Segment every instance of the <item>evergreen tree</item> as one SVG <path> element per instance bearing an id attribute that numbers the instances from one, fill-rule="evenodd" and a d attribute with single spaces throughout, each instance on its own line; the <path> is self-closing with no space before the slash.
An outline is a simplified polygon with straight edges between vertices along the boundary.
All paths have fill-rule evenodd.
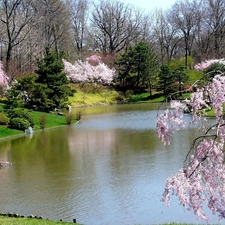
<path id="1" fill-rule="evenodd" d="M 162 87 L 163 91 L 163 94 L 166 95 L 170 93 L 171 93 L 171 92 L 170 88 L 173 83 L 175 82 L 175 78 L 172 75 L 172 73 L 169 66 L 167 64 L 163 64 L 160 68 L 159 77 L 159 86 Z"/>
<path id="2" fill-rule="evenodd" d="M 188 78 L 188 76 L 186 72 L 184 67 L 180 66 L 172 70 L 170 66 L 166 64 L 164 64 L 160 67 L 160 71 L 158 76 L 159 78 L 159 86 L 162 88 L 163 92 L 164 95 L 168 95 L 174 92 L 179 91 L 179 95 L 182 96 L 182 89 L 184 86 L 185 82 L 187 82 Z"/>
<path id="3" fill-rule="evenodd" d="M 48 53 L 43 59 L 38 62 L 39 67 L 36 74 L 29 74 L 17 79 L 17 81 L 7 92 L 7 100 L 6 107 L 7 109 L 20 108 L 24 107 L 46 112 L 54 108 L 59 107 L 64 107 L 64 106 L 70 95 L 73 95 L 74 91 L 70 88 L 68 79 L 63 71 L 64 67 L 62 60 L 58 60 L 55 53 Z"/>
<path id="4" fill-rule="evenodd" d="M 184 88 L 185 81 L 186 83 L 188 79 L 188 76 L 186 72 L 185 73 L 185 69 L 184 67 L 180 67 L 176 69 L 175 69 L 172 74 L 173 78 L 175 78 L 176 82 L 175 85 L 177 85 L 177 87 L 176 89 L 178 89 L 179 93 L 180 98 L 182 95 L 182 88 Z"/>
<path id="5" fill-rule="evenodd" d="M 74 91 L 70 88 L 68 78 L 67 80 L 66 74 L 67 73 L 63 72 L 64 66 L 63 62 L 61 59 L 57 59 L 57 55 L 53 53 L 48 53 L 43 59 L 38 62 L 38 69 L 36 72 L 38 75 L 37 83 L 44 84 L 48 90 L 46 93 L 47 95 L 48 101 L 52 101 L 51 102 L 52 107 L 63 107 L 65 103 L 68 99 L 68 97 L 73 95 Z"/>
<path id="6" fill-rule="evenodd" d="M 48 94 L 49 96 L 50 89 L 48 89 L 46 84 L 36 83 L 38 77 L 37 74 L 27 74 L 22 77 L 18 78 L 16 83 L 9 89 L 8 90 L 6 95 L 7 99 L 5 108 L 8 109 L 23 108 L 27 108 L 34 109 L 42 111 L 46 111 L 52 107 L 52 101 L 48 99 Z"/>
<path id="7" fill-rule="evenodd" d="M 131 67 L 130 60 L 129 52 L 128 51 L 118 56 L 115 62 L 115 64 L 117 68 L 118 74 L 119 74 L 118 78 L 120 81 L 120 85 L 122 86 L 126 86 L 128 82 L 130 74 Z"/>
<path id="8" fill-rule="evenodd" d="M 125 80 L 127 80 L 132 86 L 136 86 L 136 89 L 149 87 L 150 93 L 151 95 L 151 89 L 154 78 L 156 74 L 157 68 L 158 63 L 155 55 L 152 51 L 152 50 L 148 44 L 144 42 L 141 42 L 134 46 L 135 47 L 130 47 L 127 52 L 124 53 L 117 61 L 117 65 L 119 65 L 120 78 L 124 81 Z"/>

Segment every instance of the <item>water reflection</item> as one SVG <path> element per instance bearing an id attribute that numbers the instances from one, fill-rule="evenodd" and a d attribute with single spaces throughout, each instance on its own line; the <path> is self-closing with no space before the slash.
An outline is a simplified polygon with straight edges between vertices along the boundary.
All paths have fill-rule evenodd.
<path id="1" fill-rule="evenodd" d="M 0 211 L 10 211 L 22 214 L 36 214 L 56 220 L 62 219 L 70 221 L 75 217 L 78 222 L 86 225 L 137 224 L 154 224 L 171 222 L 196 223 L 200 221 L 190 212 L 184 212 L 174 197 L 170 210 L 166 208 L 161 201 L 166 178 L 177 171 L 182 165 L 182 161 L 190 144 L 189 137 L 192 131 L 179 132 L 169 147 L 162 146 L 156 135 L 155 127 L 156 105 L 141 104 L 135 105 L 83 108 L 83 120 L 79 124 L 69 127 L 58 128 L 35 133 L 32 139 L 24 137 L 0 141 L 0 159 L 5 159 L 13 163 L 12 167 L 0 169 L 0 185 L 1 195 Z M 212 220 L 217 223 L 216 219 Z"/>

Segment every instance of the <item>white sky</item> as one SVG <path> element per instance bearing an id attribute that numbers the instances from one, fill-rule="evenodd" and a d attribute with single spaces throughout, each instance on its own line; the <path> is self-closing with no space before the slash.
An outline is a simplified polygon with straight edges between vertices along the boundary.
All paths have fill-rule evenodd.
<path id="1" fill-rule="evenodd" d="M 122 0 L 122 2 L 131 4 L 132 5 L 141 9 L 143 9 L 147 12 L 151 11 L 157 8 L 159 8 L 165 10 L 171 7 L 176 1 L 177 0 Z"/>

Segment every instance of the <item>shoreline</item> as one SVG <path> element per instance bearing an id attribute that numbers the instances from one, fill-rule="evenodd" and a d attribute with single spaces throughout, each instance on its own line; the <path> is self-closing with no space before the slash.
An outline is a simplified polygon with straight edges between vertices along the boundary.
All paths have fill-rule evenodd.
<path id="1" fill-rule="evenodd" d="M 72 106 L 72 109 L 79 109 L 89 107 L 95 107 L 102 106 L 102 107 L 106 106 L 121 105 L 130 104 L 134 104 L 151 103 L 156 103 L 154 102 L 148 102 L 142 101 L 144 102 L 140 101 L 142 102 L 125 102 L 109 104 L 105 103 L 93 104 L 76 105 Z M 26 136 L 26 135 L 25 131 L 24 133 L 12 135 L 7 136 L 3 137 L 0 137 L 0 141 L 7 139 L 15 138 L 19 137 Z M 57 128 L 65 126 L 70 126 L 65 124 L 65 125 L 56 126 L 52 127 L 47 127 L 43 129 L 32 130 L 34 131 L 32 132 L 41 132 L 42 130 L 51 129 Z M 75 123 L 72 124 L 76 124 L 80 122 L 78 121 L 75 122 Z"/>
<path id="2" fill-rule="evenodd" d="M 45 130 L 54 129 L 62 127 L 71 126 L 69 125 L 61 125 L 59 126 L 49 127 L 42 129 L 33 130 L 34 134 L 36 132 L 41 132 Z M 25 132 L 21 134 L 11 135 L 5 137 L 1 137 L 0 140 L 0 141 L 3 140 L 7 139 L 20 137 L 25 136 L 26 136 L 26 133 Z M 70 125 L 74 125 L 80 122 L 78 120 L 77 122 Z"/>

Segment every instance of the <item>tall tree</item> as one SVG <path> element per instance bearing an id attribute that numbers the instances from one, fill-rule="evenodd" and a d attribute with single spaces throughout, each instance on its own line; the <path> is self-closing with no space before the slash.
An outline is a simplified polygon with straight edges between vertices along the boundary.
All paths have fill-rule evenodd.
<path id="1" fill-rule="evenodd" d="M 50 52 L 41 60 L 38 63 L 38 68 L 36 72 L 38 75 L 37 83 L 46 84 L 48 89 L 49 89 L 48 99 L 52 101 L 52 106 L 55 107 L 63 107 L 69 96 L 73 95 L 73 90 L 68 86 L 69 82 L 66 76 L 66 72 L 63 72 L 64 66 L 62 59 L 58 59 L 56 54 L 51 52 Z"/>
<path id="2" fill-rule="evenodd" d="M 213 48 L 214 58 L 219 58 L 223 57 L 225 52 L 223 47 L 224 43 L 225 29 L 225 2 L 222 0 L 207 0 L 206 3 L 206 11 L 208 16 L 205 22 L 212 36 L 211 40 L 212 42 Z M 212 56 L 212 51 L 211 53 L 211 58 Z"/>
<path id="3" fill-rule="evenodd" d="M 170 89 L 171 85 L 175 82 L 174 76 L 173 78 L 171 70 L 169 66 L 170 65 L 164 64 L 160 67 L 159 76 L 159 84 L 163 91 L 164 96 L 165 95 L 167 95 L 171 92 Z"/>
<path id="4" fill-rule="evenodd" d="M 120 52 L 130 42 L 135 38 L 139 29 L 140 22 L 141 16 L 139 11 L 129 5 L 127 5 L 122 2 L 115 0 L 106 1 L 100 0 L 99 4 L 94 4 L 94 9 L 93 9 L 91 21 L 94 28 L 94 38 L 98 46 L 103 53 L 107 53 L 114 54 Z"/>
<path id="5" fill-rule="evenodd" d="M 178 31 L 178 35 L 182 40 L 184 45 L 185 57 L 185 65 L 187 68 L 188 64 L 188 56 L 190 56 L 192 52 L 193 43 L 197 28 L 197 23 L 199 20 L 198 18 L 199 14 L 195 12 L 197 8 L 198 10 L 199 4 L 196 0 L 192 1 L 180 0 L 182 1 L 177 1 L 172 7 L 170 11 L 170 15 L 168 18 L 170 24 Z"/>
<path id="6" fill-rule="evenodd" d="M 170 13 L 165 12 L 161 10 L 157 9 L 154 13 L 152 17 L 153 24 L 153 40 L 155 40 L 155 50 L 158 49 L 158 53 L 161 64 L 168 63 L 172 58 L 176 56 L 176 52 L 178 45 L 178 44 L 181 40 L 181 38 L 177 35 L 177 31 L 176 27 L 171 25 L 168 21 L 168 17 L 170 17 Z"/>
<path id="7" fill-rule="evenodd" d="M 89 5 L 88 0 L 71 0 L 73 1 L 69 1 L 70 6 L 70 13 L 72 24 L 72 31 L 74 39 L 73 40 L 74 45 L 75 49 L 76 50 L 78 55 L 78 59 L 83 60 L 84 42 L 87 37 L 87 33 L 88 28 L 87 26 L 89 14 Z"/>
<path id="8" fill-rule="evenodd" d="M 69 31 L 71 27 L 69 23 L 70 22 L 69 17 L 69 12 L 65 2 L 61 0 L 42 0 L 38 1 L 37 13 L 36 17 L 40 18 L 38 19 L 39 23 L 37 24 L 37 28 L 40 34 L 39 41 L 43 46 L 45 51 L 44 54 L 47 54 L 53 50 L 56 52 L 58 58 L 60 58 L 60 52 L 62 52 L 62 46 L 60 50 L 60 48 L 67 39 L 66 35 L 67 36 L 71 36 L 70 35 Z"/>
<path id="9" fill-rule="evenodd" d="M 33 0 L 2 0 L 0 4 L 0 22 L 3 24 L 6 34 L 4 37 L 3 41 L 7 47 L 6 48 L 6 72 L 8 72 L 9 68 L 9 64 L 11 60 L 12 56 L 12 52 L 13 48 L 25 40 L 27 36 L 31 30 L 29 26 L 33 20 L 34 16 L 34 4 Z"/>
<path id="10" fill-rule="evenodd" d="M 134 46 L 135 47 L 130 47 L 128 51 L 121 55 L 121 56 L 117 61 L 118 69 L 120 74 L 120 78 L 124 81 L 126 79 L 132 86 L 136 86 L 136 89 L 148 87 L 151 96 L 152 85 L 153 83 L 153 78 L 156 74 L 157 68 L 158 62 L 157 64 L 157 59 L 151 48 L 148 44 L 144 42 L 141 42 Z"/>

